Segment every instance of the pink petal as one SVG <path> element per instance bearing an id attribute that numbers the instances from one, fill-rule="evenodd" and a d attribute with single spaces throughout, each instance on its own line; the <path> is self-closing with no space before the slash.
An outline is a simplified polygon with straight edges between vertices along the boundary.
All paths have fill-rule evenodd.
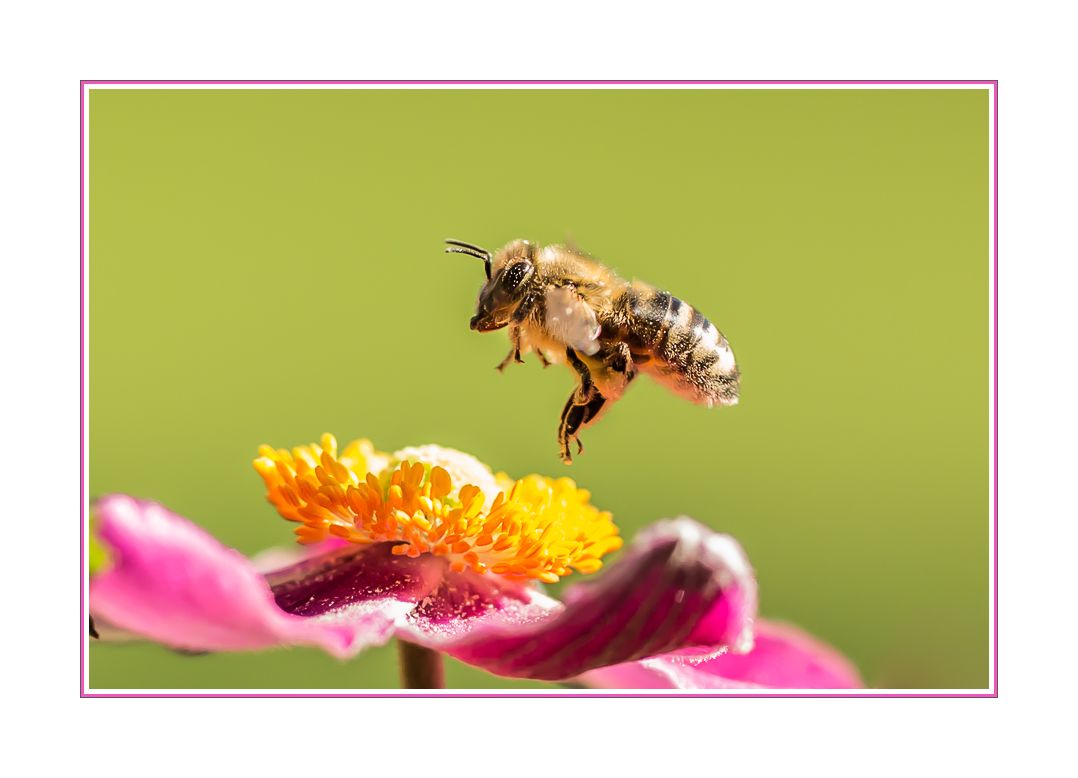
<path id="1" fill-rule="evenodd" d="M 475 635 L 535 622 L 561 610 L 562 604 L 528 585 L 511 581 L 492 574 L 479 575 L 469 571 L 461 573 L 447 572 L 438 587 L 418 602 L 416 608 L 398 623 L 397 636 L 406 640 L 435 649 L 452 651 L 453 647 Z"/>
<path id="2" fill-rule="evenodd" d="M 728 647 L 747 644 L 756 607 L 756 586 L 749 564 L 737 543 L 687 518 L 658 523 L 641 534 L 625 555 L 594 583 L 569 589 L 562 607 L 536 594 L 512 594 L 503 588 L 485 595 L 467 590 L 456 605 L 440 603 L 441 592 L 427 606 L 444 616 L 434 629 L 429 622 L 410 619 L 417 634 L 410 638 L 440 648 L 459 659 L 500 675 L 548 680 L 571 678 L 592 669 L 681 649 L 706 656 Z M 485 601 L 484 619 L 469 623 L 469 613 Z"/>
<path id="3" fill-rule="evenodd" d="M 94 616 L 115 627 L 180 649 L 202 651 L 249 650 L 284 644 L 306 644 L 318 646 L 339 657 L 352 656 L 366 646 L 385 642 L 391 634 L 393 619 L 414 606 L 391 597 L 355 612 L 322 619 L 304 618 L 284 612 L 275 602 L 269 585 L 244 556 L 222 545 L 198 527 L 157 504 L 115 494 L 95 503 L 98 536 L 112 551 L 112 567 L 94 576 L 90 586 L 90 608 Z"/>
<path id="4" fill-rule="evenodd" d="M 311 619 L 348 622 L 369 612 L 393 613 L 394 623 L 400 623 L 422 598 L 439 586 L 446 571 L 445 560 L 430 556 L 413 557 L 392 555 L 393 543 L 379 543 L 366 546 L 348 544 L 345 548 L 305 559 L 289 567 L 266 574 L 266 578 L 278 606 L 286 612 Z"/>
<path id="5" fill-rule="evenodd" d="M 837 651 L 794 626 L 757 620 L 755 642 L 751 651 L 742 654 L 726 653 L 702 662 L 686 661 L 684 656 L 666 655 L 599 669 L 585 674 L 580 679 L 585 685 L 597 688 L 745 689 L 750 688 L 811 689 L 849 689 L 862 688 L 863 684 L 855 667 Z"/>

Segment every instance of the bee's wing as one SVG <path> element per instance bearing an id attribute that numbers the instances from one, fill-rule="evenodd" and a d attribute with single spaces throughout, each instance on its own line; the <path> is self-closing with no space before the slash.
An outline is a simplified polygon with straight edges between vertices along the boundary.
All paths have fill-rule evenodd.
<path id="1" fill-rule="evenodd" d="M 575 350 L 589 356 L 595 354 L 600 347 L 598 338 L 601 330 L 596 315 L 591 306 L 570 287 L 560 287 L 550 286 L 545 293 L 545 325 L 550 334 Z"/>

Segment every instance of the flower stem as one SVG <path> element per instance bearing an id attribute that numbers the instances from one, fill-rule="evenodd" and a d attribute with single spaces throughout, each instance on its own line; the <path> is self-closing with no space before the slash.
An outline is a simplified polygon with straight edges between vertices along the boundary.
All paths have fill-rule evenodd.
<path id="1" fill-rule="evenodd" d="M 401 683 L 402 688 L 415 689 L 445 689 L 443 660 L 441 654 L 433 650 L 398 639 L 398 651 Z"/>

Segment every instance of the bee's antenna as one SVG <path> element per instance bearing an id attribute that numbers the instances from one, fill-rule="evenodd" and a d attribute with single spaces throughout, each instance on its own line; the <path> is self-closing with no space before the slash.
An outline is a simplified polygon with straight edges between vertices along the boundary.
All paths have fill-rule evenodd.
<path id="1" fill-rule="evenodd" d="M 475 257 L 483 261 L 487 279 L 490 280 L 492 276 L 492 256 L 489 251 L 473 244 L 453 239 L 446 239 L 445 243 L 449 244 L 444 251 L 447 253 L 459 253 Z"/>

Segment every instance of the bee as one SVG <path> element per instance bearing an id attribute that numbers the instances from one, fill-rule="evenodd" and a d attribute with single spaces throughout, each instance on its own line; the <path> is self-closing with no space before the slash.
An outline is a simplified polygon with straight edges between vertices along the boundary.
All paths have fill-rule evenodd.
<path id="1" fill-rule="evenodd" d="M 475 314 L 470 321 L 470 328 L 483 333 L 507 327 L 512 348 L 497 368 L 502 371 L 511 362 L 523 363 L 523 355 L 534 351 L 544 366 L 564 362 L 576 372 L 579 381 L 562 410 L 557 436 L 563 462 L 572 463 L 570 444 L 575 440 L 578 454 L 584 450 L 578 432 L 596 421 L 621 396 L 640 371 L 648 374 L 684 398 L 708 406 L 737 404 L 739 397 L 739 371 L 727 340 L 709 320 L 683 300 L 640 281 L 628 282 L 593 258 L 576 249 L 560 245 L 541 246 L 526 240 L 514 240 L 495 253 L 463 241 L 447 240 L 446 252 L 465 254 L 483 260 L 487 279 L 480 290 Z"/>

